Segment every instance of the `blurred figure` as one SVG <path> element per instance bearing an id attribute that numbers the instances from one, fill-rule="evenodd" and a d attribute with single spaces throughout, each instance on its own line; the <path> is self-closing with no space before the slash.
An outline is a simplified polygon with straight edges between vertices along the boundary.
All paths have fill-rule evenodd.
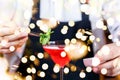
<path id="1" fill-rule="evenodd" d="M 74 60 L 70 62 L 69 68 L 73 67 L 72 66 L 72 65 L 76 67 L 76 68 L 75 72 L 71 70 L 70 71 L 69 73 L 64 76 L 64 79 L 66 80 L 70 79 L 71 80 L 78 80 L 83 78 L 80 76 L 79 76 L 82 72 L 83 71 L 85 72 L 86 67 L 84 65 L 82 59 L 84 57 L 88 58 L 89 57 L 93 57 L 92 45 L 87 43 L 87 39 L 88 40 L 90 35 L 85 33 L 86 32 L 92 33 L 91 32 L 91 24 L 89 20 L 89 16 L 85 13 L 82 10 L 83 7 L 89 7 L 86 1 L 84 2 L 79 1 L 81 0 L 62 0 L 58 1 L 54 0 L 41 0 L 40 3 L 40 13 L 41 25 L 38 25 L 41 30 L 45 32 L 46 32 L 47 28 L 53 28 L 51 29 L 55 32 L 51 34 L 51 41 L 54 40 L 69 40 L 71 43 L 75 38 L 75 40 L 79 39 L 79 40 L 84 37 L 86 39 L 82 41 L 89 46 L 91 46 L 91 51 L 89 51 L 87 55 L 85 54 L 72 53 L 70 54 L 72 55 L 68 54 L 73 58 L 72 54 L 74 55 L 75 54 L 77 59 L 76 60 L 74 56 L 75 62 Z M 99 80 L 99 75 L 92 73 L 94 72 L 87 73 L 86 71 L 86 77 L 85 75 L 84 79 L 91 80 Z M 57 78 L 49 77 L 53 80 L 58 80 L 59 78 L 59 73 L 58 75 L 56 74 L 58 76 Z M 78 38 L 77 33 L 80 34 L 78 33 L 82 34 L 82 38 Z M 51 69 L 51 74 L 55 74 L 54 73 Z M 82 44 L 78 42 L 78 43 L 75 44 Z M 80 69 L 80 70 L 77 69 L 81 68 Z M 70 52 L 72 52 L 71 50 Z M 46 77 L 45 79 L 47 79 Z"/>
<path id="2" fill-rule="evenodd" d="M 91 66 L 93 67 L 93 71 L 96 73 L 102 73 L 107 76 L 116 76 L 120 74 L 120 73 L 119 69 L 120 71 L 119 63 L 120 59 L 119 46 L 120 34 L 119 36 L 120 30 L 120 22 L 119 18 L 120 14 L 119 15 L 120 11 L 120 2 L 117 0 L 90 0 L 90 3 L 92 7 L 94 12 L 96 11 L 98 13 L 93 14 L 90 15 L 96 16 L 94 15 L 97 14 L 98 18 L 97 16 L 93 21 L 94 22 L 97 22 L 96 19 L 100 20 L 98 21 L 103 21 L 103 19 L 106 20 L 107 26 L 109 30 L 111 33 L 112 34 L 108 36 L 109 39 L 112 39 L 113 42 L 109 44 L 107 44 L 106 45 L 107 41 L 104 46 L 102 45 L 98 47 L 96 44 L 100 44 L 100 42 L 95 42 L 95 45 L 93 45 L 99 48 L 97 49 L 96 49 L 95 53 L 96 53 L 95 57 L 96 57 L 100 60 L 98 65 L 94 66 L 90 63 L 91 59 L 85 60 L 85 65 L 87 66 Z M 98 35 L 102 35 L 99 33 L 96 32 L 98 31 L 93 31 Z M 106 72 L 104 73 L 100 71 L 105 70 Z M 101 42 L 103 39 L 104 38 L 101 38 Z M 91 62 L 94 63 L 94 62 L 95 61 Z M 92 24 L 95 25 L 94 23 Z M 101 25 L 100 23 L 99 26 Z M 102 27 L 101 29 L 103 30 Z M 117 80 L 119 80 L 118 78 Z M 110 37 L 111 35 L 111 38 Z"/>
<path id="3" fill-rule="evenodd" d="M 8 68 L 9 72 L 15 72 L 18 67 L 20 60 L 21 56 L 23 55 L 23 51 L 25 46 L 25 44 L 28 38 L 28 32 L 25 30 L 28 28 L 28 24 L 29 24 L 32 12 L 31 13 L 32 9 L 32 0 L 27 0 L 26 1 L 20 0 L 3 0 L 5 1 L 0 1 L 1 6 L 0 9 L 0 54 L 3 54 L 4 58 L 6 58 L 8 62 Z M 28 1 L 31 3 L 29 4 L 27 4 Z"/>

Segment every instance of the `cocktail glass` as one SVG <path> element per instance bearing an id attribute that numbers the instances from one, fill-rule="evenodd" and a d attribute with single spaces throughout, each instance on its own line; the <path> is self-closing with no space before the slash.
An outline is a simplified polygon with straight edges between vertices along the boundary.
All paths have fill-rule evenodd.
<path id="1" fill-rule="evenodd" d="M 60 80 L 63 80 L 63 76 L 64 74 L 63 70 L 65 65 L 69 63 L 70 59 L 66 52 L 64 50 L 65 46 L 64 41 L 48 41 L 50 42 L 46 45 L 43 45 L 44 50 L 49 54 L 54 63 L 59 65 L 60 67 Z"/>

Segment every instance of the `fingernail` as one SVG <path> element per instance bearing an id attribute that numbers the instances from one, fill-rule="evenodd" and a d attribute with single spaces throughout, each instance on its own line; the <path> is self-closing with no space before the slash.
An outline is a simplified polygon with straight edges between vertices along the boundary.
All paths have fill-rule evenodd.
<path id="1" fill-rule="evenodd" d="M 85 58 L 87 59 L 83 59 L 83 62 L 86 67 L 89 66 L 91 67 L 92 65 L 92 58 Z"/>
<path id="2" fill-rule="evenodd" d="M 93 58 L 89 58 L 83 59 L 83 62 L 85 66 L 91 66 L 89 67 L 93 66 L 94 66 L 94 67 L 99 65 L 100 64 L 100 60 L 96 57 L 91 57 Z"/>

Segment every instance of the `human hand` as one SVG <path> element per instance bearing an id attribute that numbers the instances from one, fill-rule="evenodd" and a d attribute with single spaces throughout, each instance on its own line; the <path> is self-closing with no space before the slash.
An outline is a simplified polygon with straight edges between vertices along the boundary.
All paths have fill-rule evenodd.
<path id="1" fill-rule="evenodd" d="M 89 58 L 91 59 L 85 59 L 84 62 L 85 66 L 91 66 L 93 68 L 93 72 L 97 73 L 101 73 L 107 76 L 116 76 L 120 74 L 120 46 L 117 46 L 116 43 L 112 43 L 110 44 L 104 45 L 96 54 L 94 58 L 96 58 L 96 60 L 92 58 L 93 59 Z M 95 63 L 98 64 L 94 66 L 93 64 Z M 96 62 L 97 61 L 99 62 Z"/>
<path id="2" fill-rule="evenodd" d="M 6 27 L 8 28 L 1 28 L 0 31 L 1 35 L 0 33 L 0 53 L 11 53 L 10 48 L 12 46 L 16 49 L 20 47 L 27 41 L 28 37 L 28 33 L 26 32 L 20 32 L 18 28 L 14 29 L 16 28 L 12 29 L 14 28 L 10 28 Z M 15 31 L 18 31 L 17 35 L 16 33 L 15 35 Z"/>

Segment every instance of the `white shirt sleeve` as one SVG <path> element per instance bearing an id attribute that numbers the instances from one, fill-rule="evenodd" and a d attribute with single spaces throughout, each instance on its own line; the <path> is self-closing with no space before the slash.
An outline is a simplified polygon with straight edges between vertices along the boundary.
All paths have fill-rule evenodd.
<path id="1" fill-rule="evenodd" d="M 17 0 L 16 7 L 16 11 L 13 17 L 13 21 L 19 26 L 17 27 L 28 27 L 28 25 L 32 16 L 32 9 L 33 1 L 31 0 Z M 28 5 L 28 3 L 29 3 L 29 4 Z"/>
<path id="2" fill-rule="evenodd" d="M 108 26 L 109 29 L 111 33 L 113 38 L 111 39 L 115 42 L 116 42 L 120 40 L 120 1 L 118 0 L 108 0 L 108 2 L 107 0 L 105 4 L 104 2 L 103 10 L 105 14 L 103 15 L 107 22 Z"/>
<path id="3" fill-rule="evenodd" d="M 10 9 L 14 9 L 14 13 L 11 15 L 13 15 L 11 19 L 8 19 L 16 23 L 18 27 L 28 28 L 28 25 L 32 16 L 32 9 L 33 1 L 31 0 L 16 0 L 15 4 L 16 2 L 16 6 Z M 20 60 L 22 56 L 24 51 L 25 45 L 22 46 L 22 47 L 18 49 L 17 47 L 17 49 L 14 53 L 8 54 L 4 54 L 4 55 L 8 61 L 9 65 L 10 72 L 13 72 L 17 70 L 15 69 L 17 69 L 20 62 Z M 12 7 L 12 4 L 8 4 L 11 5 Z"/>

